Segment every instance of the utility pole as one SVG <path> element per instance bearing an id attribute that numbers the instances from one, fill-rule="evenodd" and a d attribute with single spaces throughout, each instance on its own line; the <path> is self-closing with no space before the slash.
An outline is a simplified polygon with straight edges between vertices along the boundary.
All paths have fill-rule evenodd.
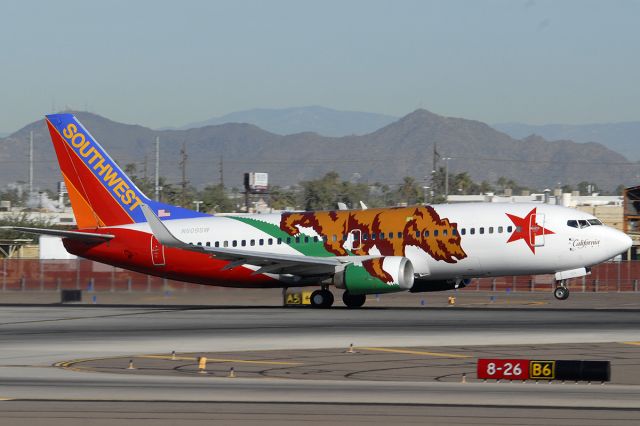
<path id="1" fill-rule="evenodd" d="M 181 168 L 182 179 L 181 184 L 182 190 L 181 197 L 183 207 L 186 203 L 186 195 L 188 182 L 186 178 L 186 167 L 188 156 L 186 150 L 186 141 L 183 141 L 182 148 L 180 152 L 181 156 L 181 159 L 179 164 Z"/>
<path id="2" fill-rule="evenodd" d="M 445 202 L 446 202 L 448 198 L 449 188 L 449 182 L 448 163 L 450 159 L 451 161 L 451 157 L 444 157 L 442 158 L 445 162 Z"/>
<path id="3" fill-rule="evenodd" d="M 159 174 L 159 136 L 156 137 L 155 146 L 155 197 L 156 201 L 160 201 L 160 197 Z"/>
<path id="4" fill-rule="evenodd" d="M 28 187 L 29 195 L 30 197 L 33 192 L 33 131 L 30 131 L 29 155 L 29 174 Z"/>
<path id="5" fill-rule="evenodd" d="M 223 190 L 224 190 L 224 181 L 223 158 L 223 154 L 220 155 L 219 166 L 219 175 L 220 185 Z"/>
<path id="6" fill-rule="evenodd" d="M 440 155 L 437 150 L 437 142 L 434 142 L 433 151 L 433 162 L 431 176 L 431 188 L 430 192 L 431 198 L 432 203 L 437 190 L 439 190 L 436 180 L 438 162 L 440 158 Z"/>

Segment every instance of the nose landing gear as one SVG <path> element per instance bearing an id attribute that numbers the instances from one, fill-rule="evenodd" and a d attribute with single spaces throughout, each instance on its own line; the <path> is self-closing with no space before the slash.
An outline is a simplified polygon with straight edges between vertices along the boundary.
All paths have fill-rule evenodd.
<path id="1" fill-rule="evenodd" d="M 557 300 L 566 300 L 569 296 L 570 293 L 568 288 L 566 284 L 566 280 L 561 280 L 556 282 L 556 287 L 553 292 L 554 296 Z"/>

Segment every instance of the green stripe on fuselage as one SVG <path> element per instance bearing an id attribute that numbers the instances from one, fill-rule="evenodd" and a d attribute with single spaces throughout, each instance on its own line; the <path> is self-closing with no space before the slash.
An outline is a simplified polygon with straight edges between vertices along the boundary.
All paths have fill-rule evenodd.
<path id="1" fill-rule="evenodd" d="M 335 255 L 325 249 L 321 235 L 316 243 L 313 240 L 313 236 L 309 236 L 305 234 L 298 234 L 297 237 L 300 237 L 300 242 L 296 244 L 295 237 L 288 234 L 275 225 L 267 222 L 251 218 L 232 216 L 226 216 L 229 218 L 234 219 L 249 225 L 275 238 L 281 238 L 283 243 L 288 245 L 306 256 L 325 257 L 330 257 Z M 291 238 L 291 243 L 286 244 L 287 238 Z M 304 242 L 305 237 L 309 238 L 309 243 Z"/>

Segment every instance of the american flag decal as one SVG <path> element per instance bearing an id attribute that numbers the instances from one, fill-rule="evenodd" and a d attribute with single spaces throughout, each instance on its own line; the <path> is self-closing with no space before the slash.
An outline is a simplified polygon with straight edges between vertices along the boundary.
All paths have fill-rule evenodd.
<path id="1" fill-rule="evenodd" d="M 166 217 L 170 217 L 171 213 L 167 210 L 163 209 L 159 209 L 158 212 L 158 216 L 159 218 Z"/>

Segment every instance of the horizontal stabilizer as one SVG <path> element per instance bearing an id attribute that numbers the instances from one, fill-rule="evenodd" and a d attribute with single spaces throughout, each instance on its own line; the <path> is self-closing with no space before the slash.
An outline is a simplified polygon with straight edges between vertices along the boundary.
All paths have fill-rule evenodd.
<path id="1" fill-rule="evenodd" d="M 0 229 L 12 230 L 26 233 L 44 235 L 56 236 L 58 237 L 71 239 L 85 241 L 92 241 L 96 242 L 109 240 L 114 238 L 116 236 L 109 234 L 93 233 L 77 231 L 58 230 L 54 229 L 36 228 L 11 226 L 0 226 Z"/>

